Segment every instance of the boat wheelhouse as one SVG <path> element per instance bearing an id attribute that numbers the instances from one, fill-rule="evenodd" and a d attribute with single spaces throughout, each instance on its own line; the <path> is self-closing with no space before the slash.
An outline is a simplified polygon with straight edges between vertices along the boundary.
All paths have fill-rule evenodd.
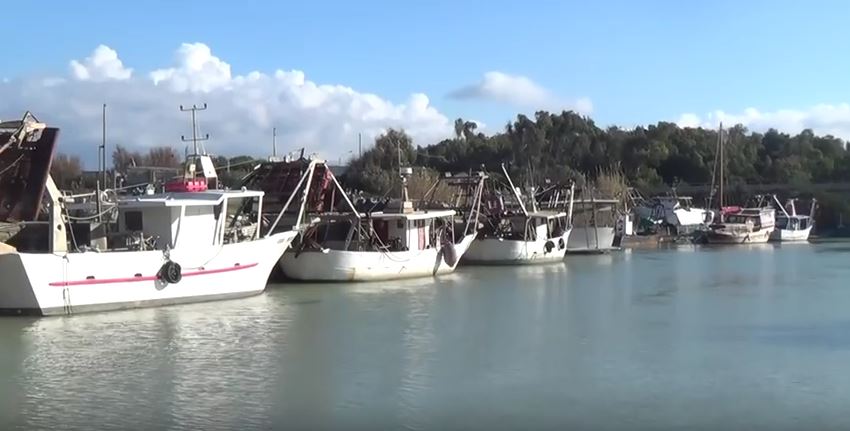
<path id="1" fill-rule="evenodd" d="M 567 253 L 588 254 L 604 253 L 618 248 L 613 245 L 617 232 L 617 223 L 622 220 L 617 210 L 620 201 L 616 199 L 583 198 L 574 201 L 573 220 L 573 226 L 567 246 Z"/>

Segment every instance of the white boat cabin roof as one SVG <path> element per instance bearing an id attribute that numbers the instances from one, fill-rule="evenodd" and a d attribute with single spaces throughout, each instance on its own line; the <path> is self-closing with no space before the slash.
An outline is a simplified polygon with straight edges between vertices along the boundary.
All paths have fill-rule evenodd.
<path id="1" fill-rule="evenodd" d="M 434 219 L 444 217 L 450 217 L 456 215 L 455 210 L 420 210 L 407 213 L 394 213 L 374 212 L 369 215 L 362 213 L 357 214 L 361 219 L 372 218 L 370 219 L 389 220 L 400 219 L 415 220 Z M 330 220 L 349 219 L 354 216 L 354 213 L 338 212 L 340 213 L 326 213 L 315 217 L 315 220 Z"/>
<path id="2" fill-rule="evenodd" d="M 396 219 L 419 220 L 454 216 L 457 213 L 453 210 L 449 209 L 447 210 L 422 210 L 405 213 L 393 213 L 375 212 L 371 214 L 371 218 L 376 219 Z"/>
<path id="3" fill-rule="evenodd" d="M 529 212 L 528 215 L 529 218 L 541 218 L 549 220 L 554 219 L 566 217 L 568 213 L 564 212 L 544 211 L 540 211 L 538 212 Z"/>
<path id="4" fill-rule="evenodd" d="M 262 197 L 265 192 L 250 190 L 209 190 L 201 192 L 172 192 L 159 194 L 138 196 L 132 199 L 122 200 L 118 200 L 118 206 L 124 208 L 149 207 L 168 207 L 191 206 L 212 206 L 220 204 L 226 198 L 247 198 Z"/>

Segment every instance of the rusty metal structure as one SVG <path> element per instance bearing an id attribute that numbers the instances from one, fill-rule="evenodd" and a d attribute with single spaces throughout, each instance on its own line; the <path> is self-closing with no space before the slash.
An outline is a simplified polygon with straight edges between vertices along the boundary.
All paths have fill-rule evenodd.
<path id="1" fill-rule="evenodd" d="M 49 179 L 50 169 L 56 146 L 59 128 L 48 127 L 28 111 L 20 120 L 0 122 L 0 221 L 9 223 L 33 221 L 38 218 L 42 205 L 42 198 Z"/>

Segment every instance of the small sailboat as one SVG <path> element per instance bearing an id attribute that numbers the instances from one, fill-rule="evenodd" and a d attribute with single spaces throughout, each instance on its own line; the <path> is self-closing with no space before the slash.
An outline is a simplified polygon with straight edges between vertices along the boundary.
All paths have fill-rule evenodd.
<path id="1" fill-rule="evenodd" d="M 711 244 L 739 244 L 766 243 L 775 227 L 775 210 L 763 204 L 763 199 L 758 199 L 759 203 L 755 207 L 745 208 L 733 206 L 725 206 L 724 185 L 725 181 L 723 128 L 721 123 L 718 134 L 717 150 L 719 171 L 719 184 L 718 215 L 714 222 L 709 226 L 706 236 L 707 242 Z"/>
<path id="2" fill-rule="evenodd" d="M 187 159 L 185 175 L 166 185 L 168 192 L 116 200 L 108 208 L 116 213 L 117 224 L 107 229 L 90 218 L 81 219 L 70 214 L 64 198 L 47 171 L 35 165 L 49 165 L 58 130 L 27 117 L 10 130 L 0 128 L 0 142 L 11 135 L 6 153 L 14 153 L 22 164 L 5 166 L 13 171 L 45 174 L 33 190 L 43 190 L 47 201 L 45 208 L 32 207 L 32 195 L 11 196 L 23 212 L 2 214 L 4 221 L 14 220 L 23 227 L 7 244 L 0 244 L 0 313 L 48 315 L 111 310 L 239 297 L 261 293 L 276 262 L 299 232 L 293 229 L 262 235 L 263 192 L 248 190 L 220 190 L 207 188 L 210 171 L 195 173 L 195 166 L 212 166 L 208 155 L 196 154 Z M 47 217 L 38 218 L 41 209 Z"/>
<path id="3" fill-rule="evenodd" d="M 490 197 L 487 213 L 482 218 L 484 227 L 463 258 L 464 262 L 483 265 L 499 265 L 547 263 L 563 261 L 567 248 L 567 243 L 572 228 L 571 223 L 572 203 L 574 186 L 570 185 L 569 202 L 567 211 L 550 210 L 539 211 L 533 195 L 530 200 L 532 207 L 530 211 L 503 165 L 502 169 L 515 203 L 506 206 L 504 198 L 494 193 Z"/>
<path id="4" fill-rule="evenodd" d="M 788 199 L 785 205 L 781 204 L 777 196 L 773 194 L 773 199 L 777 208 L 781 211 L 780 215 L 776 217 L 776 227 L 770 235 L 770 241 L 787 242 L 803 242 L 808 240 L 813 226 L 813 218 L 816 205 L 816 201 L 812 198 L 812 205 L 808 215 L 799 215 L 796 211 L 795 199 Z"/>

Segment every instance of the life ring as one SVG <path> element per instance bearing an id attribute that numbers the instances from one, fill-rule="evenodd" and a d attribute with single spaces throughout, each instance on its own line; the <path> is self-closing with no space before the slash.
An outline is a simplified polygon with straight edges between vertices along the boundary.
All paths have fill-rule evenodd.
<path id="1" fill-rule="evenodd" d="M 554 248 L 555 247 L 555 243 L 553 241 L 549 240 L 548 239 L 544 245 L 544 249 L 546 253 L 550 253 Z"/>
<path id="2" fill-rule="evenodd" d="M 169 260 L 164 263 L 157 274 L 157 278 L 162 281 L 171 284 L 175 284 L 180 282 L 182 278 L 182 271 L 181 266 L 177 263 Z"/>
<path id="3" fill-rule="evenodd" d="M 566 244 L 564 239 L 563 237 L 558 239 L 558 249 L 561 250 L 565 248 L 566 246 Z"/>

